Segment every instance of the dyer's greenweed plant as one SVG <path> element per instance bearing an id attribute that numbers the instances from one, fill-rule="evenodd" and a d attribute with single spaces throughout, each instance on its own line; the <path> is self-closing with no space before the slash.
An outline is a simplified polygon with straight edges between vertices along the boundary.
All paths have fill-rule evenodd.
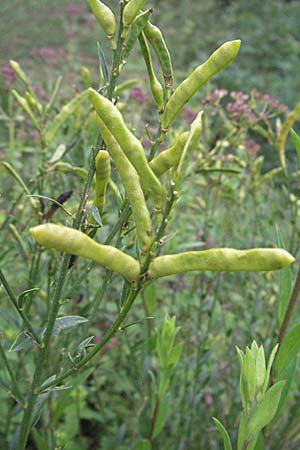
<path id="1" fill-rule="evenodd" d="M 36 442 L 43 442 L 40 432 L 35 428 L 45 405 L 58 391 L 71 388 L 73 380 L 92 366 L 101 350 L 125 327 L 125 321 L 138 296 L 162 277 L 190 271 L 241 272 L 283 270 L 282 284 L 294 259 L 285 249 L 279 233 L 279 248 L 255 248 L 244 250 L 220 248 L 163 255 L 163 244 L 170 216 L 176 213 L 176 204 L 183 186 L 188 180 L 189 168 L 193 153 L 197 150 L 205 122 L 203 110 L 198 113 L 188 129 L 179 134 L 174 142 L 167 141 L 177 117 L 194 94 L 216 74 L 230 64 L 238 54 L 241 41 L 235 40 L 223 44 L 174 89 L 174 76 L 170 54 L 161 32 L 150 20 L 152 9 L 141 10 L 147 2 L 134 0 L 120 1 L 120 20 L 116 19 L 110 8 L 99 0 L 87 0 L 91 10 L 110 41 L 113 54 L 109 70 L 102 47 L 98 44 L 101 78 L 100 86 L 90 87 L 89 69 L 83 68 L 81 73 L 86 90 L 75 92 L 73 99 L 56 112 L 55 103 L 61 82 L 59 78 L 48 104 L 43 105 L 36 95 L 27 76 L 17 62 L 11 61 L 11 66 L 23 86 L 22 93 L 14 89 L 12 93 L 21 111 L 37 131 L 40 142 L 40 169 L 29 188 L 12 163 L 4 162 L 3 167 L 27 196 L 32 215 L 30 225 L 32 257 L 28 251 L 28 244 L 9 220 L 4 221 L 17 242 L 29 270 L 29 287 L 17 297 L 8 283 L 4 265 L 0 273 L 2 285 L 22 323 L 22 329 L 9 350 L 19 353 L 31 348 L 30 361 L 34 360 L 33 368 L 21 375 L 27 382 L 19 383 L 4 347 L 0 347 L 1 358 L 10 378 L 11 408 L 15 410 L 16 418 L 7 427 L 7 441 L 12 449 L 22 450 L 26 448 L 31 431 Z M 299 325 L 288 332 L 288 326 L 299 288 L 299 277 L 290 300 L 285 294 L 278 319 L 279 329 L 279 348 L 276 358 L 277 345 L 270 356 L 266 368 L 263 348 L 254 344 L 244 353 L 239 350 L 241 366 L 241 393 L 243 408 L 239 431 L 238 449 L 245 450 L 263 448 L 262 431 L 273 419 L 287 396 L 289 380 L 285 374 L 286 366 L 294 363 L 299 344 L 292 346 L 293 352 L 288 351 L 299 335 Z M 150 401 L 144 412 L 149 420 L 145 434 L 136 439 L 136 449 L 155 449 L 153 442 L 163 428 L 171 410 L 170 382 L 181 354 L 182 344 L 175 344 L 176 333 L 175 318 L 166 317 L 161 330 L 156 332 L 155 339 L 159 377 L 153 376 Z M 119 77 L 134 46 L 139 46 L 145 62 L 153 104 L 156 111 L 157 133 L 147 153 L 137 133 L 129 127 L 130 120 L 121 111 L 121 93 L 133 83 L 118 84 Z M 96 279 L 100 289 L 98 297 L 88 305 L 85 317 L 74 314 L 61 315 L 74 269 L 78 263 L 78 258 L 84 258 L 86 264 L 79 276 L 79 282 L 84 280 L 90 270 L 98 264 L 106 269 L 103 280 Z M 99 341 L 94 342 L 87 329 L 87 321 L 94 316 L 112 281 L 116 279 L 115 273 L 123 278 L 118 313 Z M 46 181 L 56 171 L 75 174 L 82 195 L 75 211 L 66 208 L 62 205 L 73 193 L 68 191 L 56 199 L 45 196 Z M 76 167 L 66 158 L 75 145 L 82 126 L 98 134 L 92 147 L 84 151 L 89 154 L 89 168 Z M 75 354 L 65 350 L 56 357 L 54 350 L 55 337 L 63 330 L 81 324 L 83 331 L 82 339 Z M 284 143 L 299 111 L 298 106 L 282 124 L 277 143 L 282 167 L 285 171 Z M 33 300 L 40 289 L 47 303 L 33 321 Z M 109 214 L 115 207 L 115 221 L 105 240 L 96 238 L 101 228 L 110 225 Z M 70 143 L 57 145 L 57 133 L 71 128 L 72 139 Z M 215 420 L 224 440 L 224 449 L 232 449 L 229 435 L 221 423 Z M 48 266 L 48 276 L 43 288 L 37 287 L 39 271 Z M 54 250 L 64 253 L 59 268 L 53 273 Z M 68 217 L 62 223 L 54 223 L 54 215 L 59 210 Z M 160 69 L 155 74 L 152 58 L 154 54 Z M 48 201 L 53 204 L 48 211 L 43 210 Z M 274 372 L 270 368 L 275 357 Z"/>

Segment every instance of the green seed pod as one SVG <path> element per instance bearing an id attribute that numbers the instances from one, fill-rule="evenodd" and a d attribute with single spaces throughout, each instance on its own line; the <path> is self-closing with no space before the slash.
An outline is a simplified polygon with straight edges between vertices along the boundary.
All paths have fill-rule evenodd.
<path id="1" fill-rule="evenodd" d="M 149 21 L 144 30 L 145 35 L 148 40 L 153 48 L 156 54 L 160 64 L 164 78 L 165 82 L 165 86 L 168 88 L 172 86 L 173 82 L 173 72 L 172 63 L 169 51 L 159 28 L 156 26 L 154 26 Z"/>
<path id="2" fill-rule="evenodd" d="M 66 226 L 50 223 L 46 223 L 30 229 L 30 232 L 35 240 L 41 245 L 47 248 L 52 248 L 72 255 L 84 257 L 91 259 L 111 270 L 120 274 L 129 281 L 135 281 L 139 277 L 140 271 L 140 265 L 134 258 L 111 246 L 99 244 L 82 232 Z"/>
<path id="3" fill-rule="evenodd" d="M 216 248 L 203 251 L 194 251 L 171 255 L 166 255 L 155 258 L 149 265 L 149 276 L 152 278 L 158 278 L 183 272 L 194 271 L 240 272 L 272 271 L 283 268 L 294 262 L 294 257 L 285 250 L 277 248 L 256 248 L 248 250 L 239 250 L 228 248 Z"/>
<path id="4" fill-rule="evenodd" d="M 121 114 L 113 103 L 94 90 L 90 88 L 90 97 L 94 107 L 98 115 L 120 146 L 138 173 L 143 190 L 145 194 L 149 193 L 150 199 L 157 211 L 161 210 L 163 199 L 163 187 L 151 169 L 145 155 L 143 147 L 140 141 L 130 132 L 125 123 Z"/>
<path id="5" fill-rule="evenodd" d="M 31 107 L 37 110 L 39 114 L 42 114 L 43 110 L 42 106 L 37 100 L 31 93 L 32 92 L 26 91 L 25 93 L 25 97 L 27 101 L 30 106 Z"/>
<path id="6" fill-rule="evenodd" d="M 202 132 L 203 120 L 203 111 L 201 111 L 191 125 L 190 132 L 182 153 L 180 159 L 176 172 L 175 181 L 175 186 L 176 190 L 179 190 L 181 186 L 183 180 L 189 163 L 193 152 L 198 145 L 199 139 Z"/>
<path id="7" fill-rule="evenodd" d="M 95 197 L 93 203 L 93 205 L 97 207 L 100 213 L 103 211 L 105 204 L 105 199 L 106 191 L 108 183 L 111 173 L 111 168 L 109 154 L 106 150 L 100 150 L 97 154 L 95 161 L 96 181 L 96 188 Z"/>
<path id="8" fill-rule="evenodd" d="M 10 60 L 9 63 L 10 66 L 14 71 L 19 78 L 27 85 L 29 84 L 28 78 L 27 77 L 25 73 L 22 69 L 18 62 L 14 61 L 15 60 Z"/>
<path id="9" fill-rule="evenodd" d="M 168 170 L 173 167 L 177 166 L 179 162 L 185 145 L 189 136 L 189 132 L 185 132 L 180 135 L 172 146 L 163 151 L 150 162 L 150 166 L 154 172 L 158 177 L 162 175 Z"/>
<path id="10" fill-rule="evenodd" d="M 240 40 L 235 40 L 227 42 L 217 49 L 208 59 L 208 60 L 194 70 L 192 74 L 179 85 L 171 96 L 165 108 L 165 110 L 161 118 L 161 125 L 163 130 L 166 132 L 182 108 L 195 93 L 200 88 L 217 73 L 222 69 L 230 64 L 237 54 L 240 46 Z"/>
<path id="11" fill-rule="evenodd" d="M 91 75 L 90 71 L 87 67 L 83 66 L 81 66 L 80 70 L 80 74 L 83 84 L 85 88 L 86 89 L 87 89 L 91 86 L 92 82 L 91 79 Z"/>
<path id="12" fill-rule="evenodd" d="M 142 190 L 137 172 L 124 153 L 122 149 L 118 143 L 100 118 L 98 116 L 96 120 L 99 127 L 100 133 L 114 161 L 125 189 L 131 207 L 134 220 L 136 227 L 137 236 L 142 255 L 145 254 L 152 244 L 152 227 L 150 215 L 145 201 L 144 194 Z"/>
<path id="13" fill-rule="evenodd" d="M 125 59 L 127 58 L 133 47 L 140 34 L 146 25 L 150 16 L 151 12 L 152 14 L 152 9 L 150 9 L 145 12 L 144 12 L 137 16 L 132 25 L 129 34 L 127 38 L 126 44 L 123 51 L 122 58 Z"/>
<path id="14" fill-rule="evenodd" d="M 145 39 L 144 33 L 142 31 L 139 36 L 139 42 L 146 66 L 149 78 L 152 95 L 158 107 L 158 111 L 161 112 L 164 110 L 164 94 L 163 89 L 160 83 L 156 77 L 153 68 L 150 51 L 149 47 Z"/>
<path id="15" fill-rule="evenodd" d="M 122 20 L 124 28 L 123 32 L 122 37 L 125 37 L 127 33 L 130 26 L 135 19 L 138 14 L 140 10 L 143 6 L 145 2 L 145 0 L 129 0 L 129 1 L 126 5 L 123 11 L 123 15 Z"/>
<path id="16" fill-rule="evenodd" d="M 12 93 L 16 99 L 21 108 L 27 113 L 31 120 L 34 126 L 39 130 L 40 130 L 40 126 L 27 100 L 16 91 L 17 90 L 12 89 Z"/>
<path id="17" fill-rule="evenodd" d="M 100 25 L 103 30 L 111 41 L 111 46 L 114 51 L 116 47 L 114 38 L 116 31 L 116 20 L 114 15 L 110 8 L 103 3 L 99 0 L 87 0 L 88 3 L 96 19 Z"/>
<path id="18" fill-rule="evenodd" d="M 276 142 L 276 148 L 278 152 L 280 160 L 281 165 L 286 175 L 287 173 L 286 161 L 285 150 L 285 143 L 289 132 L 300 113 L 300 103 L 298 103 L 294 109 L 288 115 L 284 121 L 283 124 L 278 127 L 279 128 L 277 133 Z"/>

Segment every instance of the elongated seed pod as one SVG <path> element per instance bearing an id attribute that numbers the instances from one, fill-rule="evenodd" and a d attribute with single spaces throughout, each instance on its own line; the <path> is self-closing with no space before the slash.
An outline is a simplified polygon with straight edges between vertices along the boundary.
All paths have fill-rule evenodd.
<path id="1" fill-rule="evenodd" d="M 151 201 L 157 211 L 161 210 L 163 199 L 163 187 L 150 167 L 144 152 L 141 142 L 130 132 L 125 123 L 121 114 L 113 103 L 94 90 L 90 88 L 90 97 L 96 112 L 107 128 L 116 140 L 138 173 L 144 194 L 148 193 Z"/>
<path id="2" fill-rule="evenodd" d="M 95 161 L 96 188 L 95 197 L 93 203 L 93 205 L 97 207 L 100 213 L 103 211 L 105 204 L 105 199 L 106 191 L 108 183 L 111 173 L 111 169 L 109 153 L 104 150 L 100 150 L 97 154 Z"/>
<path id="3" fill-rule="evenodd" d="M 23 110 L 27 113 L 31 120 L 34 126 L 39 130 L 40 130 L 40 126 L 27 100 L 16 91 L 17 90 L 12 89 L 12 93 Z"/>
<path id="4" fill-rule="evenodd" d="M 137 16 L 132 25 L 126 41 L 126 44 L 123 51 L 122 58 L 125 59 L 127 58 L 132 49 L 140 34 L 146 25 L 150 16 L 151 12 L 152 14 L 152 9 L 150 9 L 146 11 Z"/>
<path id="5" fill-rule="evenodd" d="M 158 278 L 183 272 L 194 271 L 240 272 L 272 271 L 280 269 L 289 265 L 294 262 L 294 257 L 283 249 L 277 248 L 256 248 L 248 250 L 239 250 L 228 248 L 216 248 L 203 251 L 194 251 L 171 255 L 166 255 L 155 258 L 149 265 L 149 276 L 152 278 Z"/>
<path id="6" fill-rule="evenodd" d="M 298 103 L 294 109 L 288 115 L 281 126 L 280 127 L 277 133 L 276 142 L 276 148 L 278 152 L 280 160 L 281 165 L 286 175 L 287 173 L 286 161 L 285 148 L 285 143 L 289 132 L 300 113 L 300 103 Z"/>
<path id="7" fill-rule="evenodd" d="M 181 186 L 183 180 L 189 163 L 193 152 L 198 145 L 199 139 L 202 132 L 203 120 L 203 111 L 201 111 L 191 125 L 190 132 L 182 153 L 180 159 L 176 172 L 175 181 L 175 187 L 178 191 Z"/>
<path id="8" fill-rule="evenodd" d="M 145 62 L 150 84 L 150 88 L 154 99 L 157 105 L 159 112 L 162 112 L 164 108 L 164 94 L 163 89 L 161 85 L 154 72 L 152 63 L 150 50 L 148 45 L 145 39 L 144 33 L 142 31 L 139 36 L 139 41 L 143 57 Z"/>
<path id="9" fill-rule="evenodd" d="M 144 31 L 146 37 L 150 43 L 154 50 L 156 54 L 160 64 L 165 82 L 165 86 L 168 88 L 172 86 L 173 82 L 173 72 L 172 63 L 169 51 L 166 44 L 161 32 L 159 28 L 155 26 L 148 21 L 148 24 L 145 26 Z"/>
<path id="10" fill-rule="evenodd" d="M 125 189 L 131 207 L 134 220 L 136 227 L 137 236 L 142 255 L 146 253 L 152 242 L 152 227 L 150 215 L 145 201 L 144 194 L 141 187 L 139 177 L 134 167 L 130 162 L 122 150 L 120 146 L 103 122 L 98 116 L 96 120 L 99 127 L 100 133 L 114 161 Z"/>
<path id="11" fill-rule="evenodd" d="M 96 19 L 103 30 L 107 35 L 111 41 L 111 45 L 113 50 L 116 48 L 114 38 L 116 31 L 116 22 L 115 17 L 113 13 L 109 7 L 99 0 L 87 0 L 88 3 Z"/>
<path id="12" fill-rule="evenodd" d="M 140 273 L 140 267 L 139 262 L 132 257 L 124 253 L 118 249 L 111 246 L 99 244 L 82 232 L 66 226 L 50 223 L 46 223 L 30 229 L 30 232 L 35 240 L 41 245 L 47 248 L 52 248 L 72 255 L 84 257 L 91 259 L 111 270 L 120 274 L 129 281 L 136 281 Z"/>
<path id="13" fill-rule="evenodd" d="M 123 11 L 122 21 L 124 26 L 124 29 L 127 30 L 132 23 L 134 21 L 140 10 L 143 6 L 145 2 L 145 0 L 129 0 L 129 1 L 126 5 Z"/>
<path id="14" fill-rule="evenodd" d="M 150 162 L 150 166 L 154 172 L 158 177 L 162 175 L 168 170 L 173 167 L 177 166 L 180 160 L 181 155 L 188 138 L 189 134 L 188 131 L 179 135 L 174 144 L 170 147 L 163 151 L 152 160 Z"/>
<path id="15" fill-rule="evenodd" d="M 162 129 L 166 131 L 172 123 L 181 109 L 195 93 L 202 86 L 223 68 L 230 64 L 237 54 L 240 46 L 240 40 L 233 40 L 225 43 L 220 47 L 210 56 L 206 62 L 196 68 L 189 77 L 184 80 L 175 90 L 166 104 L 165 110 L 161 117 L 161 123 Z"/>

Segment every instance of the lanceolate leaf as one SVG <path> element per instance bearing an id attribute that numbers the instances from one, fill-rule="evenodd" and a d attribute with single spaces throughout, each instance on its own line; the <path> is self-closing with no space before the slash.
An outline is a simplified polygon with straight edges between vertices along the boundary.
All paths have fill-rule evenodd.
<path id="1" fill-rule="evenodd" d="M 273 367 L 275 376 L 279 376 L 284 369 L 289 365 L 291 361 L 295 359 L 296 356 L 300 349 L 300 322 L 299 324 L 294 325 L 284 337 L 280 345 Z"/>
<path id="2" fill-rule="evenodd" d="M 252 436 L 262 430 L 265 426 L 269 424 L 275 415 L 277 410 L 285 380 L 278 382 L 270 388 L 262 398 L 256 407 L 249 421 L 248 426 L 248 438 Z"/>
<path id="3" fill-rule="evenodd" d="M 49 127 L 47 128 L 44 136 L 46 141 L 49 143 L 53 140 L 58 130 L 75 111 L 82 102 L 88 98 L 88 90 L 86 90 L 75 96 L 72 100 L 65 105 L 56 116 Z"/>
<path id="4" fill-rule="evenodd" d="M 232 450 L 232 447 L 229 435 L 226 429 L 221 422 L 217 419 L 213 417 L 214 418 L 212 418 L 220 433 L 222 437 L 223 441 L 224 450 Z"/>
<path id="5" fill-rule="evenodd" d="M 299 159 L 300 161 L 300 138 L 298 134 L 297 134 L 293 128 L 291 128 L 290 132 L 292 137 L 295 148 Z"/>
<path id="6" fill-rule="evenodd" d="M 58 335 L 62 330 L 87 322 L 88 320 L 83 317 L 79 316 L 62 316 L 64 317 L 57 318 L 53 329 L 53 335 Z"/>

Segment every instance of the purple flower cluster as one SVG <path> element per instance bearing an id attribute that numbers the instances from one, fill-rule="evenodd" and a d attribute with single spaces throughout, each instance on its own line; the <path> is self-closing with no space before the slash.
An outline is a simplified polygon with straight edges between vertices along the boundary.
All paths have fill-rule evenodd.
<path id="1" fill-rule="evenodd" d="M 265 102 L 268 106 L 280 112 L 286 112 L 288 111 L 288 107 L 272 97 L 268 94 L 266 93 L 262 93 L 255 89 L 252 89 L 252 94 L 255 99 L 259 101 Z"/>
<path id="2" fill-rule="evenodd" d="M 249 95 L 241 91 L 233 91 L 230 93 L 230 97 L 235 100 L 235 101 L 239 103 L 243 103 L 249 99 Z"/>
<path id="3" fill-rule="evenodd" d="M 226 105 L 226 109 L 229 114 L 230 114 L 232 118 L 246 120 L 250 122 L 254 122 L 257 121 L 257 117 L 255 113 L 251 111 L 250 107 L 245 103 L 240 100 L 234 102 L 230 102 Z"/>
<path id="4" fill-rule="evenodd" d="M 86 12 L 86 8 L 84 4 L 81 4 L 71 3 L 64 8 L 64 12 L 75 15 L 81 15 L 85 13 Z"/>
<path id="5" fill-rule="evenodd" d="M 1 67 L 0 70 L 4 79 L 6 83 L 11 84 L 16 80 L 16 75 L 12 68 L 8 65 L 5 65 Z"/>
<path id="6" fill-rule="evenodd" d="M 57 48 L 44 47 L 40 48 L 34 48 L 30 50 L 30 55 L 35 56 L 39 56 L 47 58 L 55 58 L 63 56 L 65 56 L 66 53 L 64 49 L 62 48 Z"/>
<path id="7" fill-rule="evenodd" d="M 61 58 L 66 56 L 66 52 L 65 49 L 61 48 L 41 47 L 43 48 L 34 48 L 29 51 L 31 52 L 29 52 L 31 56 L 38 56 L 44 58 L 47 62 L 47 63 L 53 67 L 58 67 L 59 65 L 59 61 Z"/>
<path id="8" fill-rule="evenodd" d="M 33 90 L 37 95 L 40 99 L 47 101 L 51 100 L 50 99 L 50 97 L 44 90 L 44 89 L 37 85 L 33 85 Z"/>
<path id="9" fill-rule="evenodd" d="M 129 93 L 129 98 L 139 104 L 142 104 L 146 102 L 149 102 L 150 98 L 148 94 L 139 87 L 140 86 L 134 85 L 136 86 L 133 86 Z"/>
<path id="10" fill-rule="evenodd" d="M 207 95 L 202 101 L 203 104 L 211 104 L 219 102 L 220 100 L 228 94 L 228 91 L 225 89 L 216 89 L 211 93 L 207 94 Z"/>
<path id="11" fill-rule="evenodd" d="M 258 151 L 259 151 L 261 147 L 258 143 L 251 139 L 245 139 L 244 141 L 243 139 L 243 144 L 247 153 L 253 156 L 255 156 Z"/>

